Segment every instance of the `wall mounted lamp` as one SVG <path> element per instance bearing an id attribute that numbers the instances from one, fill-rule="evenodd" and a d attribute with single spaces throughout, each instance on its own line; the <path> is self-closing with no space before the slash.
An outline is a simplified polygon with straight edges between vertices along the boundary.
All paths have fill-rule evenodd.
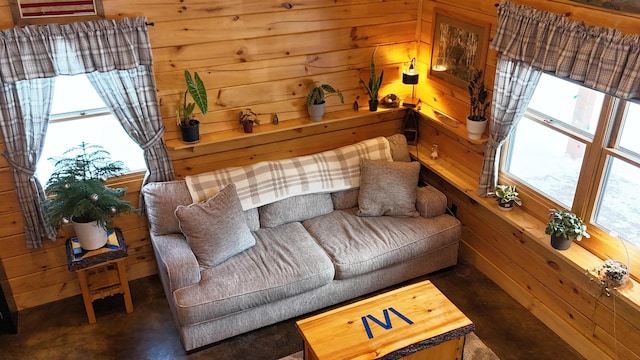
<path id="1" fill-rule="evenodd" d="M 409 63 L 405 63 L 403 67 L 402 80 L 403 84 L 412 85 L 412 94 L 410 98 L 405 98 L 402 104 L 406 107 L 416 107 L 420 100 L 415 97 L 415 86 L 419 81 L 419 74 L 416 67 L 416 60 L 414 57 Z"/>

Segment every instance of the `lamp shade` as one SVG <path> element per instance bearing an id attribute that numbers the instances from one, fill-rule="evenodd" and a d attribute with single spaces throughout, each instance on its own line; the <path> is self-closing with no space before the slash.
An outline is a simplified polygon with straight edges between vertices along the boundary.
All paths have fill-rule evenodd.
<path id="1" fill-rule="evenodd" d="M 413 58 L 410 63 L 406 64 L 403 68 L 402 79 L 403 84 L 412 85 L 418 84 L 419 78 L 419 74 L 416 69 L 415 64 L 416 60 L 417 59 Z"/>

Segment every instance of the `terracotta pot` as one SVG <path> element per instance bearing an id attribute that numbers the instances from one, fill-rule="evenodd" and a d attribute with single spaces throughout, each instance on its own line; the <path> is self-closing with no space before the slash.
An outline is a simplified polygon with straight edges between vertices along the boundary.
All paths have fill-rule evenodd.
<path id="1" fill-rule="evenodd" d="M 573 239 L 568 239 L 562 236 L 557 236 L 553 233 L 550 238 L 551 238 L 551 244 L 554 249 L 560 250 L 564 250 L 568 249 L 571 245 L 573 241 Z"/>
<path id="2" fill-rule="evenodd" d="M 317 122 L 322 120 L 323 115 L 325 111 L 325 104 L 324 102 L 320 104 L 313 104 L 308 106 L 308 112 L 311 119 L 312 120 Z"/>
<path id="3" fill-rule="evenodd" d="M 82 223 L 76 222 L 72 220 L 72 224 L 80 245 L 84 250 L 95 250 L 100 248 L 104 246 L 107 242 L 108 238 L 106 229 L 103 227 L 98 225 L 97 221 L 94 221 L 86 223 Z"/>
<path id="4" fill-rule="evenodd" d="M 251 121 L 247 122 L 244 122 L 242 123 L 243 127 L 245 133 L 252 133 L 254 123 Z"/>

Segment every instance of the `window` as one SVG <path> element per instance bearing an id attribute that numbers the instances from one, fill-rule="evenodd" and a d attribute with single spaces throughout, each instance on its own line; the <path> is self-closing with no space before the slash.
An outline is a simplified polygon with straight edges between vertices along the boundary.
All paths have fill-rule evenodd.
<path id="1" fill-rule="evenodd" d="M 617 236 L 636 248 L 635 253 L 640 249 L 640 163 L 640 104 L 625 101 L 549 75 L 543 74 L 524 116 L 512 133 L 503 150 L 501 176 L 542 195 L 549 207 L 561 206 L 577 213 L 588 223 L 590 232 L 598 232 L 605 243 L 613 244 Z M 612 256 L 604 245 L 599 252 L 601 256 Z"/>
<path id="2" fill-rule="evenodd" d="M 122 160 L 131 172 L 142 171 L 146 169 L 143 151 L 127 134 L 117 119 L 112 115 L 87 78 L 83 74 L 74 76 L 58 76 L 56 80 L 50 119 L 42 155 L 37 165 L 36 175 L 43 187 L 54 170 L 54 166 L 48 159 L 55 156 L 60 156 L 68 149 L 79 144 L 83 141 L 102 146 L 110 153 L 113 160 Z"/>

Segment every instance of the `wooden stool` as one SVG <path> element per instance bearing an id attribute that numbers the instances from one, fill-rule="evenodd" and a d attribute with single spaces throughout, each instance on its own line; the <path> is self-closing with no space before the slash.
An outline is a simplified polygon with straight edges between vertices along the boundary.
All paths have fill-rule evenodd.
<path id="1" fill-rule="evenodd" d="M 66 243 L 68 269 L 77 273 L 78 279 L 89 323 L 94 324 L 96 319 L 92 301 L 117 294 L 123 294 L 127 314 L 133 312 L 133 306 L 126 271 L 125 259 L 127 255 L 127 249 L 120 229 L 116 228 L 109 235 L 109 240 L 104 247 L 96 250 L 88 251 L 83 250 L 76 244 L 77 238 L 68 239 Z"/>

